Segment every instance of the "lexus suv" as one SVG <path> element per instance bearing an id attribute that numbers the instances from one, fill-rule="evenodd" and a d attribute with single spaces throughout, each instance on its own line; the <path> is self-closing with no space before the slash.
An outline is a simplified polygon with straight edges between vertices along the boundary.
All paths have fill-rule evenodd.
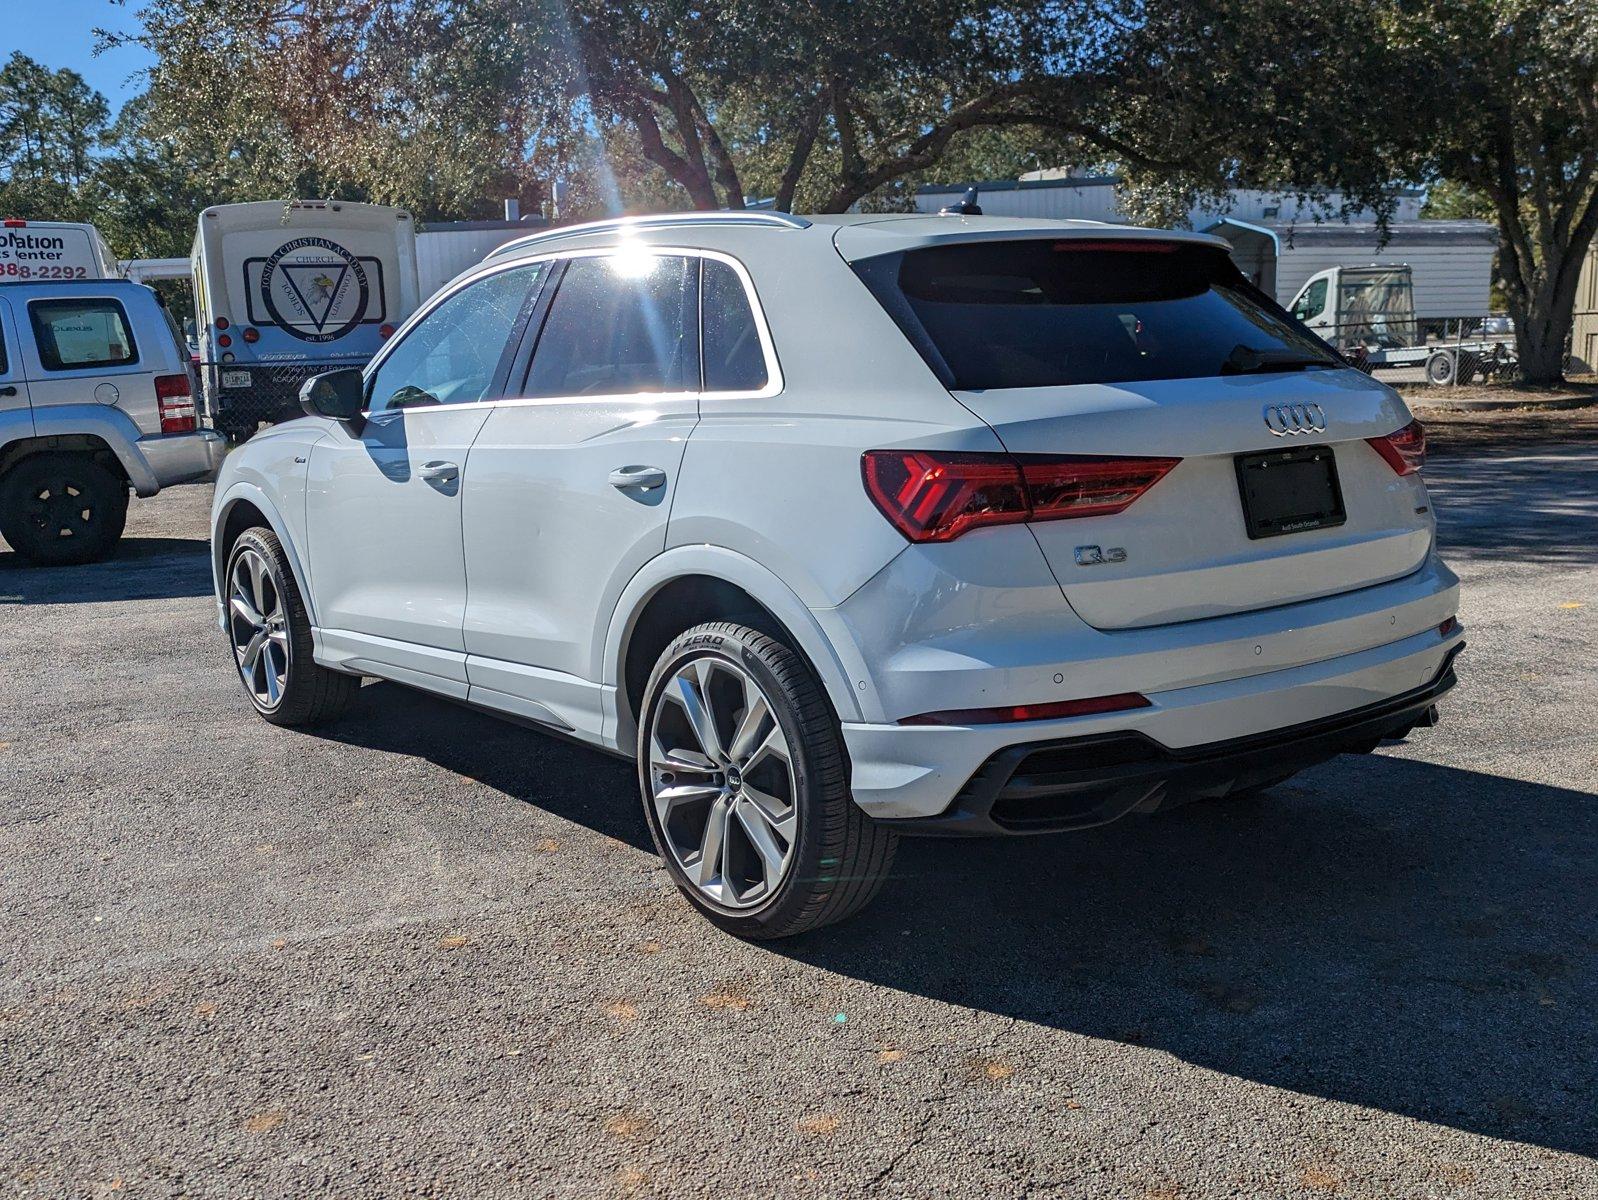
<path id="1" fill-rule="evenodd" d="M 1260 791 L 1308 765 L 1432 724 L 1461 646 L 1456 578 L 1439 559 L 1422 467 L 1425 435 L 1393 391 L 1348 366 L 1233 267 L 1223 241 L 1194 233 L 959 215 L 817 217 L 719 212 L 639 218 L 541 232 L 506 245 L 433 296 L 366 369 L 316 376 L 301 393 L 307 416 L 264 431 L 225 460 L 212 512 L 218 613 L 247 696 L 268 722 L 302 726 L 339 715 L 366 675 L 409 684 L 634 758 L 653 841 L 684 896 L 719 927 L 749 938 L 790 935 L 851 915 L 883 884 L 899 834 L 1017 834 L 1082 828 L 1189 800 Z"/>

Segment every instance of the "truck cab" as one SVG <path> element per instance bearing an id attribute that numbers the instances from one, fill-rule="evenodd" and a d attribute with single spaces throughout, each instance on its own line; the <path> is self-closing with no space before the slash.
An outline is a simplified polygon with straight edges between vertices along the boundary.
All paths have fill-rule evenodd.
<path id="1" fill-rule="evenodd" d="M 1412 273 L 1408 264 L 1373 264 L 1359 267 L 1339 266 L 1317 272 L 1304 283 L 1289 307 L 1293 315 L 1339 350 L 1388 350 L 1414 346 L 1419 340 L 1415 313 Z"/>
<path id="2" fill-rule="evenodd" d="M 151 288 L 120 279 L 84 279 L 0 283 L 0 534 L 25 560 L 45 564 L 82 563 L 109 556 L 121 535 L 130 493 L 148 497 L 168 485 L 213 476 L 225 445 L 214 431 L 203 428 L 196 412 L 193 370 L 175 323 Z"/>

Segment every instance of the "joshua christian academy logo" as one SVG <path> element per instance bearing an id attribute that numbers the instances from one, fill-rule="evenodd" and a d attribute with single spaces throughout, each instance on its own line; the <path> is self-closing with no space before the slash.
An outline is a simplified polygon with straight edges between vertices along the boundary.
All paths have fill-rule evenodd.
<path id="1" fill-rule="evenodd" d="M 340 245 L 325 238 L 310 236 L 292 240 L 279 247 L 263 264 L 259 284 L 261 298 L 272 320 L 285 332 L 303 341 L 323 343 L 343 338 L 365 319 L 370 299 L 368 276 L 360 261 Z"/>

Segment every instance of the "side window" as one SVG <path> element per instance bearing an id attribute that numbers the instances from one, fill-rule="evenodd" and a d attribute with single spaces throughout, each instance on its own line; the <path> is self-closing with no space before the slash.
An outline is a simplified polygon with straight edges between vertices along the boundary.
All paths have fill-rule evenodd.
<path id="1" fill-rule="evenodd" d="M 1294 306 L 1293 315 L 1300 320 L 1306 320 L 1320 315 L 1325 306 L 1328 292 L 1328 280 L 1323 278 L 1316 281 L 1310 285 Z"/>
<path id="2" fill-rule="evenodd" d="M 545 264 L 536 263 L 499 272 L 475 282 L 443 301 L 408 332 L 367 382 L 370 411 L 476 402 L 487 398 L 503 353 Z"/>
<path id="3" fill-rule="evenodd" d="M 27 306 L 42 366 L 48 370 L 65 370 L 91 367 L 128 365 L 137 361 L 138 354 L 123 307 L 118 301 L 104 298 L 32 300 Z"/>
<path id="4" fill-rule="evenodd" d="M 704 385 L 705 392 L 759 391 L 769 383 L 766 363 L 754 315 L 742 280 L 731 265 L 712 259 L 703 259 L 701 299 Z"/>
<path id="5" fill-rule="evenodd" d="M 697 315 L 694 300 L 697 260 L 677 256 L 626 253 L 603 257 L 580 257 L 569 260 L 535 351 L 523 396 L 543 397 L 692 391 L 698 389 Z"/>

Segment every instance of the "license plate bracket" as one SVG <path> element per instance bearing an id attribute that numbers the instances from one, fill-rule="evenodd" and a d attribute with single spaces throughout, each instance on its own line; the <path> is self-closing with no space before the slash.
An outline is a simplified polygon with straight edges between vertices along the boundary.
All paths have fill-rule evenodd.
<path id="1" fill-rule="evenodd" d="M 253 380 L 251 373 L 246 370 L 224 370 L 221 374 L 221 386 L 230 389 L 241 389 L 253 387 Z"/>
<path id="2" fill-rule="evenodd" d="M 1347 521 L 1333 448 L 1325 444 L 1238 455 L 1235 462 L 1241 501 L 1248 537 L 1253 540 L 1339 526 Z"/>

